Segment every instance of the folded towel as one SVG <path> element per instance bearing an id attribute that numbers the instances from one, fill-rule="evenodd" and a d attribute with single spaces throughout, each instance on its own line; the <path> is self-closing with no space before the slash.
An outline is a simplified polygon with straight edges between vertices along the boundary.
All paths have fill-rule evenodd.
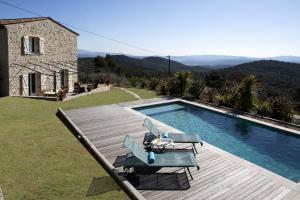
<path id="1" fill-rule="evenodd" d="M 149 164 L 154 163 L 155 159 L 155 155 L 154 152 L 150 151 L 152 152 L 149 152 L 148 159 Z"/>
<path id="2" fill-rule="evenodd" d="M 168 132 L 163 132 L 163 138 L 168 138 Z"/>

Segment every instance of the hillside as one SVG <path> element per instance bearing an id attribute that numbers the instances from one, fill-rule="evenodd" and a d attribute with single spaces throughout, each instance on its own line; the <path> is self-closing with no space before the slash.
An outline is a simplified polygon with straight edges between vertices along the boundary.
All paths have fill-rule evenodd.
<path id="1" fill-rule="evenodd" d="M 300 64 L 270 60 L 260 60 L 262 61 L 257 61 L 243 64 L 220 70 L 216 70 L 221 73 L 228 78 L 238 77 L 242 75 L 252 74 L 256 75 L 259 81 L 269 89 L 271 90 L 270 93 L 277 93 L 281 91 L 288 91 L 300 86 Z"/>
<path id="2" fill-rule="evenodd" d="M 135 58 L 123 55 L 112 55 L 113 59 L 116 61 L 116 65 L 120 68 L 122 73 L 132 73 L 130 74 L 137 73 L 167 73 L 168 71 L 168 59 L 159 57 L 155 57 Z M 187 70 L 192 71 L 196 73 L 200 73 L 209 71 L 209 69 L 208 68 L 200 67 L 193 67 L 185 65 L 175 61 L 171 61 L 171 71 L 173 72 L 181 70 Z M 89 60 L 93 62 L 93 58 L 79 58 L 79 67 L 81 67 L 80 65 L 81 61 L 85 60 L 85 61 Z"/>
<path id="3" fill-rule="evenodd" d="M 117 66 L 130 70 L 138 71 L 147 70 L 145 71 L 167 72 L 168 70 L 168 59 L 159 57 L 152 57 L 138 58 L 134 58 L 123 55 L 113 55 L 114 60 L 117 62 Z M 171 70 L 172 72 L 180 70 L 188 70 L 196 72 L 205 72 L 209 71 L 209 69 L 202 67 L 193 67 L 185 65 L 175 61 L 171 61 Z"/>

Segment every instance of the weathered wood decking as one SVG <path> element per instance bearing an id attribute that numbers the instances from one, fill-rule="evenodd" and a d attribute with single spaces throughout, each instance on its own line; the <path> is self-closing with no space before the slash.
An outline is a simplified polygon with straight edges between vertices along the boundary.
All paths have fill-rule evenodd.
<path id="1" fill-rule="evenodd" d="M 204 142 L 204 147 L 197 146 L 198 151 L 197 160 L 201 168 L 198 172 L 195 168 L 191 170 L 194 180 L 189 179 L 190 188 L 186 190 L 156 190 L 167 185 L 161 185 L 157 186 L 157 184 L 168 184 L 167 177 L 164 182 L 158 183 L 151 179 L 148 186 L 152 184 L 154 190 L 138 190 L 146 199 L 213 199 L 217 200 L 224 199 L 288 199 L 293 200 L 300 199 L 300 193 L 296 186 L 296 184 L 284 178 L 278 176 L 244 160 L 223 151 Z M 138 142 L 142 143 L 143 137 L 146 130 L 142 125 L 143 118 L 125 109 L 124 106 L 144 103 L 144 100 L 132 103 L 118 104 L 67 111 L 63 113 L 67 120 L 71 120 L 71 125 L 87 140 L 93 151 L 97 151 L 115 167 L 122 173 L 121 160 L 122 156 L 126 155 L 127 150 L 122 147 L 124 136 L 128 134 L 136 138 Z M 159 173 L 165 174 L 170 173 L 178 173 L 185 172 L 181 169 L 160 169 Z M 178 145 L 177 143 L 176 148 L 189 148 L 188 145 Z"/>

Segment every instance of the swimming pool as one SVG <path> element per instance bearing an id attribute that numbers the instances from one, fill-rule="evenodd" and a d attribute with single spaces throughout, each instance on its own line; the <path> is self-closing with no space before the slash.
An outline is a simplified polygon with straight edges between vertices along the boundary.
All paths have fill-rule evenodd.
<path id="1" fill-rule="evenodd" d="M 204 108 L 180 101 L 134 108 L 135 110 L 162 122 L 186 133 L 196 133 L 200 134 L 201 138 L 205 141 L 224 150 L 247 160 L 293 181 L 300 182 L 300 136 L 278 129 L 273 128 L 253 122 L 210 110 Z"/>

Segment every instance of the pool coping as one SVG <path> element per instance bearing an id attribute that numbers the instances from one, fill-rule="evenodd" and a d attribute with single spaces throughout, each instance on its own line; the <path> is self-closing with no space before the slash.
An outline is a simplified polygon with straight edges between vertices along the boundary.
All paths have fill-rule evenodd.
<path id="1" fill-rule="evenodd" d="M 137 115 L 143 118 L 149 118 L 155 122 L 160 127 L 166 127 L 174 132 L 183 133 L 183 132 L 162 122 L 155 119 L 133 109 L 140 107 L 156 105 L 161 104 L 177 102 L 179 101 L 197 106 L 221 113 L 231 116 L 251 121 L 260 124 L 265 125 L 269 127 L 276 128 L 299 135 L 300 135 L 300 132 L 295 130 L 266 122 L 240 115 L 241 114 L 231 114 L 223 110 L 215 108 L 209 106 L 180 99 L 174 99 L 170 100 L 165 100 L 157 102 L 151 103 L 142 104 L 130 106 L 124 106 L 123 108 L 128 111 Z M 232 160 L 241 164 L 246 167 L 259 173 L 263 173 L 267 177 L 278 180 L 286 186 L 293 189 L 300 190 L 300 182 L 295 182 L 288 179 L 278 174 L 253 163 L 247 160 L 235 155 L 215 146 L 204 141 L 204 145 L 210 149 L 218 153 L 227 157 Z"/>

